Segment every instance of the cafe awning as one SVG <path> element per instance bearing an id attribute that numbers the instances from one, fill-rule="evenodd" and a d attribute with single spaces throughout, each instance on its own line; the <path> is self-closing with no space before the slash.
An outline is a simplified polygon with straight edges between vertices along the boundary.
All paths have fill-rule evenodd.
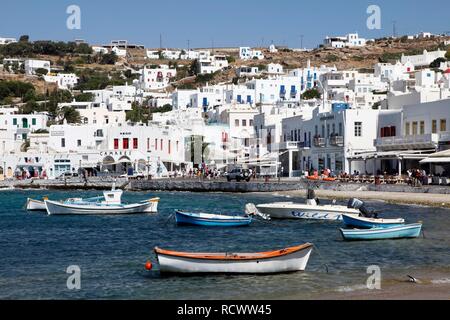
<path id="1" fill-rule="evenodd" d="M 431 155 L 427 158 L 419 162 L 424 164 L 429 163 L 450 163 L 450 150 L 446 150 L 444 151 L 438 152 Z"/>

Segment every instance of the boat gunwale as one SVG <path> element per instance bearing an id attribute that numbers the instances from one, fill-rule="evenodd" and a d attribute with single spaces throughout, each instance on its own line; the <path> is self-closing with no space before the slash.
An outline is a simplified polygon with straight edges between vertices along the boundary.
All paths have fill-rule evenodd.
<path id="1" fill-rule="evenodd" d="M 176 210 L 175 213 L 190 218 L 198 220 L 206 221 L 227 222 L 243 222 L 252 221 L 252 217 L 240 216 L 220 215 L 220 214 L 198 213 L 179 211 L 181 210 Z"/>
<path id="2" fill-rule="evenodd" d="M 398 226 L 387 228 L 382 228 L 360 229 L 349 229 L 339 228 L 342 233 L 358 235 L 369 234 L 385 233 L 402 231 L 407 230 L 421 228 L 423 227 L 423 224 L 419 223 L 413 223 L 415 224 L 411 224 L 402 226 Z"/>
<path id="3" fill-rule="evenodd" d="M 161 255 L 178 258 L 182 258 L 196 260 L 228 261 L 244 261 L 267 260 L 281 257 L 293 254 L 306 249 L 314 247 L 312 243 L 308 243 L 301 245 L 273 251 L 256 253 L 202 253 L 180 252 L 162 249 L 158 247 L 155 247 L 154 250 L 157 255 Z"/>

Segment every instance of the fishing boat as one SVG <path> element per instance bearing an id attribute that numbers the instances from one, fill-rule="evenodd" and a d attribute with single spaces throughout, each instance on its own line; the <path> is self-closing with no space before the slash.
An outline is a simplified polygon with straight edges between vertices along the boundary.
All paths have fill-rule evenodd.
<path id="1" fill-rule="evenodd" d="M 198 226 L 219 227 L 233 227 L 248 226 L 252 222 L 252 218 L 247 216 L 233 216 L 213 214 L 203 213 L 193 213 L 180 211 L 176 210 L 175 215 L 177 224 L 182 225 L 194 225 Z"/>
<path id="2" fill-rule="evenodd" d="M 411 238 L 415 238 L 419 237 L 422 229 L 422 223 L 414 224 L 399 226 L 384 228 L 360 229 L 340 229 L 342 235 L 345 240 L 375 240 L 394 239 Z"/>
<path id="3" fill-rule="evenodd" d="M 380 228 L 386 228 L 403 226 L 405 224 L 405 220 L 401 218 L 395 219 L 372 218 L 360 216 L 351 215 L 343 214 L 343 220 L 344 224 L 348 226 L 353 227 L 365 229 Z"/>
<path id="4" fill-rule="evenodd" d="M 308 243 L 302 245 L 275 251 L 258 253 L 196 253 L 178 252 L 155 248 L 155 252 L 159 263 L 161 273 L 185 273 L 189 274 L 196 273 L 213 273 L 256 274 L 268 274 L 301 271 L 305 271 L 312 249 L 313 245 Z"/>
<path id="5" fill-rule="evenodd" d="M 46 210 L 45 200 L 49 199 L 48 198 L 44 198 L 43 201 L 36 200 L 34 199 L 29 198 L 27 199 L 26 210 L 29 211 L 46 211 L 47 209 Z"/>
<path id="6" fill-rule="evenodd" d="M 90 198 L 88 199 L 76 198 L 68 199 L 64 201 L 55 201 L 45 200 L 46 210 L 49 215 L 116 215 L 127 214 L 150 213 L 156 213 L 160 198 L 154 198 L 137 203 L 131 204 L 125 204 L 121 202 L 122 190 L 117 190 L 113 187 L 112 191 L 105 191 L 101 197 Z"/>
<path id="7" fill-rule="evenodd" d="M 334 204 L 326 205 L 321 205 L 319 199 L 316 198 L 313 190 L 309 189 L 307 193 L 307 199 L 305 204 L 290 202 L 281 202 L 256 205 L 256 208 L 260 213 L 276 219 L 303 219 L 326 220 L 342 221 L 342 214 L 358 215 L 359 211 L 356 209 Z M 250 207 L 253 204 L 249 204 Z"/>

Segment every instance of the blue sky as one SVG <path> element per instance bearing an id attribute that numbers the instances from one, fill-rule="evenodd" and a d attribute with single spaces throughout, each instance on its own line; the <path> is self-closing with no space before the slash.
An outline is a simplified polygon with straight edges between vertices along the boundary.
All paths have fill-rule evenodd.
<path id="1" fill-rule="evenodd" d="M 211 47 L 213 42 L 216 47 L 235 46 L 267 46 L 271 43 L 293 47 L 300 47 L 300 35 L 304 35 L 303 46 L 314 47 L 318 45 L 326 35 L 341 35 L 351 32 L 359 32 L 360 36 L 371 39 L 392 34 L 392 21 L 396 20 L 397 34 L 412 34 L 422 31 L 429 31 L 435 33 L 450 31 L 450 1 L 446 0 L 371 0 L 344 0 L 340 1 L 318 0 L 313 1 L 295 0 L 196 0 L 190 1 L 182 0 L 130 0 L 126 1 L 86 0 L 27 0 L 3 1 L 1 5 L 0 37 L 18 37 L 23 34 L 29 34 L 32 40 L 72 40 L 80 38 L 94 44 L 102 44 L 114 39 L 124 39 L 150 47 L 159 47 L 159 35 L 162 34 L 164 47 L 186 47 L 189 39 L 191 47 Z M 380 5 L 381 10 L 382 30 L 368 30 L 366 26 L 367 8 L 370 4 Z M 66 28 L 66 8 L 73 3 L 81 8 L 81 30 L 70 30 Z"/>

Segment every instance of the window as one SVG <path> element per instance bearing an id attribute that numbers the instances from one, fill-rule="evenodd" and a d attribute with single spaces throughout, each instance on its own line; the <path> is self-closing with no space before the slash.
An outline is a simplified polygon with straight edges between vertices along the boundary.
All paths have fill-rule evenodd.
<path id="1" fill-rule="evenodd" d="M 147 150 L 150 150 L 150 138 L 147 138 Z"/>
<path id="2" fill-rule="evenodd" d="M 410 124 L 411 123 L 407 122 L 405 124 L 405 134 L 406 136 L 410 135 Z"/>
<path id="3" fill-rule="evenodd" d="M 158 150 L 158 141 L 159 140 L 155 139 L 155 150 Z"/>
<path id="4" fill-rule="evenodd" d="M 13 118 L 13 125 L 16 126 L 17 124 L 17 119 L 15 118 Z"/>
<path id="5" fill-rule="evenodd" d="M 446 124 L 446 119 L 441 119 L 440 122 L 440 130 L 441 132 L 445 132 L 447 131 Z"/>
<path id="6" fill-rule="evenodd" d="M 239 127 L 239 121 L 237 118 L 235 121 L 235 126 L 238 127 Z"/>
<path id="7" fill-rule="evenodd" d="M 425 123 L 424 121 L 420 121 L 420 126 L 419 131 L 420 129 L 420 135 L 424 135 L 425 133 Z"/>
<path id="8" fill-rule="evenodd" d="M 249 121 L 249 126 L 253 126 L 253 121 L 251 118 Z"/>
<path id="9" fill-rule="evenodd" d="M 162 152 L 163 150 L 163 139 L 160 139 L 160 148 Z"/>
<path id="10" fill-rule="evenodd" d="M 168 154 L 171 154 L 171 140 L 168 140 Z"/>
<path id="11" fill-rule="evenodd" d="M 61 138 L 61 147 L 64 148 L 65 148 L 65 138 Z"/>
<path id="12" fill-rule="evenodd" d="M 114 150 L 118 150 L 119 148 L 119 139 L 114 139 Z"/>
<path id="13" fill-rule="evenodd" d="M 437 120 L 432 120 L 432 133 L 435 134 L 437 133 Z"/>
<path id="14" fill-rule="evenodd" d="M 77 146 L 80 147 L 81 147 L 81 140 L 77 140 Z"/>
<path id="15" fill-rule="evenodd" d="M 138 138 L 133 138 L 133 149 L 138 149 Z"/>
<path id="16" fill-rule="evenodd" d="M 247 121 L 246 120 L 242 120 L 242 126 L 245 126 L 243 127 L 247 126 Z"/>
<path id="17" fill-rule="evenodd" d="M 128 138 L 124 138 L 123 141 L 123 149 L 127 150 L 128 148 L 129 150 L 129 140 Z"/>
<path id="18" fill-rule="evenodd" d="M 32 118 L 32 125 L 35 126 L 37 122 L 36 123 L 36 118 Z"/>
<path id="19" fill-rule="evenodd" d="M 355 137 L 362 137 L 362 122 L 355 122 L 354 125 L 354 129 Z"/>
<path id="20" fill-rule="evenodd" d="M 415 121 L 413 122 L 412 123 L 412 135 L 417 135 L 418 133 L 418 123 L 419 122 Z"/>
<path id="21" fill-rule="evenodd" d="M 339 123 L 339 136 L 343 136 L 343 127 L 342 123 Z"/>
<path id="22" fill-rule="evenodd" d="M 179 149 L 179 141 L 176 141 L 176 150 L 178 153 Z"/>

